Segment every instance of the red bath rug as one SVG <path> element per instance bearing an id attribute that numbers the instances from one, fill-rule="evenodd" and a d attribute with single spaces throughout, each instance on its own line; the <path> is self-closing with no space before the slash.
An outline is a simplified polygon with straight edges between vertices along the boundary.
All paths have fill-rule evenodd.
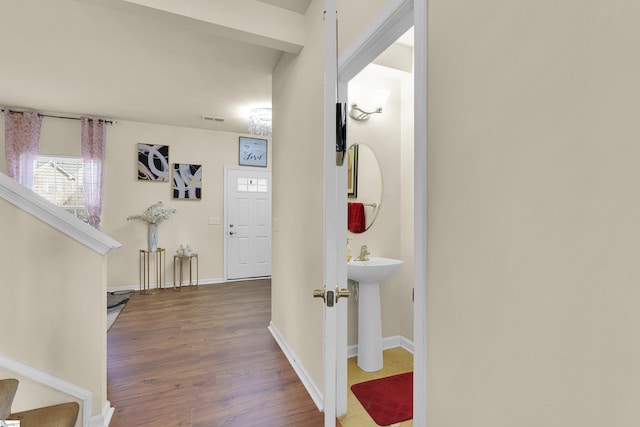
<path id="1" fill-rule="evenodd" d="M 382 426 L 388 426 L 395 423 L 412 419 L 413 411 L 413 372 L 406 373 L 360 383 L 351 386 L 351 390 L 376 423 Z"/>

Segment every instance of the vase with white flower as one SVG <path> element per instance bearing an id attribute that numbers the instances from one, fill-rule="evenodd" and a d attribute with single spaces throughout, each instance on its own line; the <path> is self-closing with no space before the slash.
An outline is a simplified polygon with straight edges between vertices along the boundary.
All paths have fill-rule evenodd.
<path id="1" fill-rule="evenodd" d="M 158 247 L 158 224 L 165 220 L 169 219 L 176 211 L 174 208 L 165 208 L 162 202 L 160 201 L 148 207 L 142 214 L 129 216 L 126 220 L 133 220 L 138 219 L 147 222 L 148 226 L 148 251 L 156 251 Z"/>

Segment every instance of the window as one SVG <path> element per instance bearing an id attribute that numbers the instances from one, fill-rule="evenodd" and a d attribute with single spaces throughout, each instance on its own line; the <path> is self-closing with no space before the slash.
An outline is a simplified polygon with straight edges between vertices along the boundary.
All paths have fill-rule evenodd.
<path id="1" fill-rule="evenodd" d="M 237 177 L 237 192 L 268 192 L 268 187 L 266 179 L 261 179 L 249 177 Z"/>
<path id="2" fill-rule="evenodd" d="M 85 205 L 83 183 L 83 178 L 82 159 L 79 157 L 63 157 L 45 156 L 39 155 L 36 161 L 35 175 L 34 180 L 34 192 L 82 220 L 88 222 L 88 214 Z"/>

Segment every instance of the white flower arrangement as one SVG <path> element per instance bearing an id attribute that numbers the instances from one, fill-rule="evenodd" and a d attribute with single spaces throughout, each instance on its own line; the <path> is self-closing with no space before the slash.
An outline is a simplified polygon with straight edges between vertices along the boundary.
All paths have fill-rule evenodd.
<path id="1" fill-rule="evenodd" d="M 161 222 L 170 218 L 176 211 L 174 208 L 165 208 L 162 202 L 160 201 L 150 206 L 140 215 L 134 215 L 127 217 L 127 220 L 131 220 L 138 219 L 142 220 L 150 224 L 157 224 Z"/>

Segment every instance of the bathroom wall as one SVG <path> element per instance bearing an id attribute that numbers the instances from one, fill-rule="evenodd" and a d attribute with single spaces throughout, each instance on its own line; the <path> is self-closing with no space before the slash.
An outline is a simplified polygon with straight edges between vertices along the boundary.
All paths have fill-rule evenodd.
<path id="1" fill-rule="evenodd" d="M 358 254 L 361 245 L 367 244 L 372 256 L 379 256 L 400 259 L 406 262 L 400 274 L 381 285 L 381 305 L 383 324 L 383 337 L 391 337 L 401 335 L 411 340 L 412 334 L 413 310 L 411 296 L 411 290 L 413 286 L 412 252 L 403 251 L 403 240 L 406 234 L 412 235 L 412 229 L 403 228 L 402 220 L 404 207 L 413 210 L 412 193 L 406 193 L 403 188 L 408 178 L 412 181 L 413 176 L 404 176 L 403 151 L 403 108 L 406 102 L 403 98 L 402 79 L 410 79 L 411 74 L 398 72 L 392 74 L 390 70 L 374 66 L 356 76 L 349 84 L 350 93 L 357 94 L 362 87 L 366 90 L 384 89 L 389 91 L 390 95 L 382 114 L 373 114 L 368 121 L 358 121 L 348 118 L 348 144 L 363 143 L 371 147 L 378 159 L 383 177 L 383 196 L 378 217 L 372 227 L 364 233 L 348 233 L 348 237 L 352 238 L 351 246 L 355 258 Z M 357 345 L 357 329 L 358 307 L 354 281 L 349 283 L 354 296 L 349 301 L 349 322 L 348 345 Z M 365 190 L 372 184 L 359 175 L 358 188 Z M 351 94 L 349 104 L 358 102 Z M 371 201 L 358 197 L 358 201 L 367 203 Z M 365 208 L 366 213 L 370 213 L 370 208 Z"/>

